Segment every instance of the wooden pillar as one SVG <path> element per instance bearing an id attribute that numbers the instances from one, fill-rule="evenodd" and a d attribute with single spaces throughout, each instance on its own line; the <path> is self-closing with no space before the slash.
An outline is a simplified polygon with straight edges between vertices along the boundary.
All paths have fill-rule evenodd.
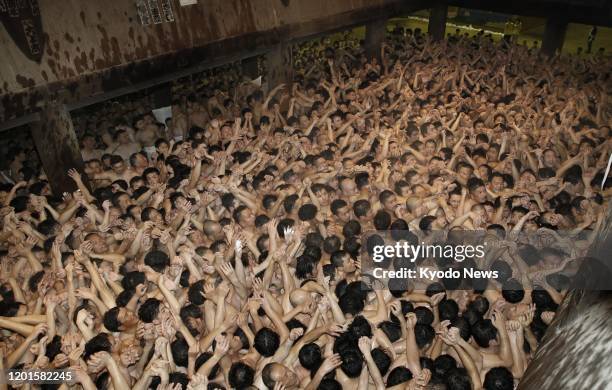
<path id="1" fill-rule="evenodd" d="M 444 3 L 437 3 L 434 7 L 430 9 L 430 15 L 428 25 L 428 33 L 434 41 L 444 39 L 445 35 L 447 14 L 448 10 L 448 5 Z"/>
<path id="2" fill-rule="evenodd" d="M 551 56 L 555 55 L 557 51 L 562 49 L 568 24 L 567 18 L 559 15 L 555 15 L 549 17 L 546 21 L 545 31 L 544 34 L 541 50 L 545 55 Z"/>
<path id="3" fill-rule="evenodd" d="M 73 181 L 67 174 L 68 169 L 74 168 L 82 174 L 84 182 L 87 178 L 84 172 L 84 164 L 70 114 L 64 104 L 56 100 L 46 100 L 40 114 L 40 120 L 31 124 L 31 134 L 45 173 L 54 194 L 59 196 L 64 192 L 73 192 L 77 188 Z"/>
<path id="4" fill-rule="evenodd" d="M 259 71 L 258 61 L 259 57 L 255 56 L 256 57 L 250 57 L 242 60 L 241 64 L 242 70 L 244 76 L 251 79 L 255 79 L 260 76 Z"/>
<path id="5" fill-rule="evenodd" d="M 292 52 L 290 43 L 284 43 L 279 44 L 274 47 L 266 54 L 267 64 L 267 77 L 266 77 L 269 89 L 273 88 L 279 84 L 284 83 L 290 86 L 293 80 L 293 63 Z"/>
<path id="6" fill-rule="evenodd" d="M 157 108 L 169 106 L 172 104 L 172 83 L 165 83 L 151 88 L 149 92 L 153 95 L 153 100 L 154 108 Z"/>
<path id="7" fill-rule="evenodd" d="M 381 48 L 383 43 L 385 39 L 386 31 L 386 19 L 378 19 L 371 22 L 366 25 L 366 31 L 364 47 L 366 55 L 369 59 L 376 58 L 380 61 Z"/>
<path id="8" fill-rule="evenodd" d="M 518 390 L 547 389 L 569 390 L 580 389 L 607 389 L 612 381 L 611 359 L 608 344 L 612 337 L 612 260 L 610 256 L 612 252 L 612 208 L 608 208 L 608 212 L 603 224 L 603 228 L 589 249 L 588 257 L 583 260 L 577 275 L 574 279 L 569 292 L 559 307 L 553 321 L 547 330 L 535 354 L 519 384 Z"/>

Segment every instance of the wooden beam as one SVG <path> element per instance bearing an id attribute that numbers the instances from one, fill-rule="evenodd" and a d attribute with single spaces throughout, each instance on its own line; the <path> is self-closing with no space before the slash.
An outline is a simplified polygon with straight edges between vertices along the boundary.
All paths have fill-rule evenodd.
<path id="1" fill-rule="evenodd" d="M 49 90 L 64 102 L 70 111 L 144 89 L 224 64 L 245 58 L 263 54 L 283 42 L 297 42 L 324 34 L 365 24 L 372 20 L 406 14 L 427 7 L 428 2 L 424 0 L 388 0 L 379 5 L 326 16 L 312 21 L 285 25 L 279 28 L 242 35 L 179 51 L 107 69 L 80 77 L 29 89 L 22 92 L 0 96 L 0 123 L 38 111 L 36 103 L 40 101 L 44 91 Z"/>
<path id="2" fill-rule="evenodd" d="M 32 137 L 50 186 L 55 195 L 60 195 L 64 192 L 74 192 L 77 187 L 67 173 L 68 169 L 73 168 L 80 172 L 85 180 L 84 167 L 79 145 L 70 115 L 65 105 L 56 100 L 48 100 L 44 105 L 40 114 L 40 120 L 31 124 Z"/>
<path id="3" fill-rule="evenodd" d="M 428 34 L 432 37 L 434 41 L 438 41 L 444 39 L 445 35 L 447 15 L 448 11 L 448 5 L 440 2 L 435 4 L 430 10 L 430 15 L 428 25 Z"/>
<path id="4" fill-rule="evenodd" d="M 546 21 L 545 30 L 541 50 L 545 55 L 551 56 L 555 55 L 557 51 L 562 49 L 568 24 L 567 19 L 557 16 L 551 16 Z"/>
<path id="5" fill-rule="evenodd" d="M 512 15 L 516 15 L 547 18 L 553 15 L 564 14 L 568 16 L 569 22 L 574 23 L 612 27 L 612 3 L 608 1 L 591 1 L 587 2 L 575 1 L 542 1 L 524 0 L 502 1 L 480 0 L 447 0 L 448 5 L 471 9 L 476 9 Z"/>
<path id="6" fill-rule="evenodd" d="M 377 58 L 379 64 L 381 61 L 380 55 L 381 53 L 382 43 L 384 42 L 386 34 L 386 27 L 387 19 L 378 19 L 371 22 L 366 25 L 365 46 L 365 53 L 369 59 Z"/>
<path id="7" fill-rule="evenodd" d="M 290 85 L 293 80 L 293 60 L 291 44 L 289 43 L 282 43 L 277 45 L 266 54 L 267 64 L 267 71 L 266 80 L 268 83 L 268 88 L 271 89 L 280 84 L 286 84 L 290 91 Z"/>

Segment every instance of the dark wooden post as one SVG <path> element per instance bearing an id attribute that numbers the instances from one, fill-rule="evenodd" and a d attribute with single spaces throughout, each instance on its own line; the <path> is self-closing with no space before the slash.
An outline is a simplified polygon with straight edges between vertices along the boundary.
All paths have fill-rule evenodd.
<path id="1" fill-rule="evenodd" d="M 290 86 L 293 80 L 293 62 L 291 46 L 287 41 L 274 46 L 266 55 L 267 63 L 267 76 L 268 88 L 273 88 L 279 84 L 284 83 Z"/>
<path id="2" fill-rule="evenodd" d="M 380 61 L 381 48 L 383 43 L 385 39 L 386 31 L 386 19 L 378 19 L 371 22 L 366 25 L 366 33 L 364 45 L 365 52 L 368 59 L 376 58 Z"/>
<path id="3" fill-rule="evenodd" d="M 151 88 L 150 92 L 153 96 L 153 100 L 154 108 L 157 108 L 169 106 L 172 104 L 172 83 L 165 83 Z"/>
<path id="4" fill-rule="evenodd" d="M 259 57 L 255 56 L 256 57 L 251 57 L 243 59 L 241 63 L 243 75 L 251 79 L 255 79 L 260 76 L 259 71 L 258 61 Z"/>
<path id="5" fill-rule="evenodd" d="M 62 102 L 55 100 L 46 100 L 40 114 L 40 120 L 31 125 L 31 134 L 45 173 L 48 179 L 51 189 L 55 195 L 60 195 L 64 192 L 71 192 L 76 190 L 76 186 L 71 178 L 66 173 L 71 168 L 77 169 L 83 176 L 83 181 L 87 180 L 84 174 L 84 164 L 70 114 Z"/>
<path id="6" fill-rule="evenodd" d="M 564 16 L 558 15 L 560 16 L 555 15 L 548 18 L 546 22 L 545 30 L 541 50 L 545 54 L 549 56 L 555 55 L 556 51 L 562 49 L 568 24 L 567 20 Z"/>
<path id="7" fill-rule="evenodd" d="M 582 265 L 572 283 L 571 290 L 559 307 L 553 321 L 547 330 L 535 354 L 519 384 L 518 390 L 547 389 L 569 390 L 580 389 L 607 389 L 612 381 L 612 371 L 610 367 L 610 353 L 607 344 L 612 338 L 612 262 L 610 255 L 612 251 L 612 208 L 608 208 L 608 212 L 603 224 L 603 228 L 589 249 L 588 257 L 582 260 Z M 591 362 L 586 365 L 581 362 Z"/>
<path id="8" fill-rule="evenodd" d="M 434 7 L 430 9 L 430 14 L 428 26 L 428 33 L 434 41 L 440 40 L 445 38 L 446 23 L 448 8 L 447 4 L 443 3 L 437 3 Z"/>

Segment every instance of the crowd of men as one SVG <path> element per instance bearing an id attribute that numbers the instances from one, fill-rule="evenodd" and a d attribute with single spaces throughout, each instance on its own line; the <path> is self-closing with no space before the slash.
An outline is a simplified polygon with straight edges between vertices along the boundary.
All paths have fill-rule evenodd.
<path id="1" fill-rule="evenodd" d="M 456 36 L 437 42 L 408 30 L 390 34 L 377 58 L 367 59 L 358 44 L 317 43 L 296 50 L 295 82 L 264 91 L 253 86 L 211 82 L 172 103 L 172 118 L 161 124 L 146 110 L 127 123 L 124 116 L 103 118 L 108 127 L 97 126 L 81 138 L 85 172 L 69 171 L 78 191 L 53 195 L 41 171 L 22 175 L 28 157 L 18 147 L 10 151 L 12 183 L 1 186 L 0 369 L 40 370 L 69 369 L 82 389 L 368 389 L 512 390 L 521 378 L 567 289 L 566 270 L 583 254 L 603 224 L 611 182 L 603 176 L 611 148 L 609 91 L 612 86 L 610 58 L 542 57 L 537 51 L 479 34 L 472 37 Z M 474 267 L 500 270 L 499 280 L 471 286 L 442 278 L 421 289 L 406 281 L 387 285 L 363 277 L 364 232 L 389 232 L 401 241 L 407 231 L 421 242 L 433 232 L 481 231 L 496 239 L 497 257 Z M 441 269 L 458 266 L 438 259 L 420 258 L 417 263 Z M 70 388 L 66 385 L 42 385 L 41 388 Z"/>

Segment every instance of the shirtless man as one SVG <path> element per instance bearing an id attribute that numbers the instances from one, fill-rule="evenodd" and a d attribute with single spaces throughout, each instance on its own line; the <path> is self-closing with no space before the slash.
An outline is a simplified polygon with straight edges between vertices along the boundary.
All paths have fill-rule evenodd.
<path id="1" fill-rule="evenodd" d="M 81 151 L 82 156 L 84 161 L 95 159 L 100 159 L 102 155 L 102 151 L 95 148 L 96 144 L 94 135 L 89 134 L 85 134 L 81 142 L 82 146 Z"/>
<path id="2" fill-rule="evenodd" d="M 188 100 L 188 109 L 187 109 L 190 126 L 196 126 L 202 128 L 206 128 L 209 120 L 209 115 L 202 104 L 194 99 L 195 100 Z"/>
<path id="3" fill-rule="evenodd" d="M 158 125 L 147 115 L 141 119 L 136 122 L 136 129 L 135 138 L 138 143 L 140 143 L 147 154 L 149 158 L 155 150 L 155 142 L 161 135 Z"/>
<path id="4" fill-rule="evenodd" d="M 109 180 L 113 182 L 117 180 L 124 180 L 128 183 L 134 177 L 139 175 L 138 172 L 133 169 L 128 167 L 124 160 L 118 155 L 112 155 L 110 162 L 111 170 L 100 173 L 94 174 L 93 179 L 96 180 Z"/>
<path id="5" fill-rule="evenodd" d="M 114 154 L 119 156 L 126 161 L 132 154 L 137 152 L 141 150 L 141 145 L 131 140 L 127 131 L 122 129 L 116 132 L 114 137 L 117 143 L 114 150 L 110 151 L 110 154 Z"/>
<path id="6" fill-rule="evenodd" d="M 187 123 L 188 119 L 184 113 L 181 107 L 179 102 L 175 102 L 172 106 L 172 117 L 166 120 L 166 126 L 169 139 L 173 139 L 176 141 L 181 141 L 187 137 L 188 129 Z"/>

